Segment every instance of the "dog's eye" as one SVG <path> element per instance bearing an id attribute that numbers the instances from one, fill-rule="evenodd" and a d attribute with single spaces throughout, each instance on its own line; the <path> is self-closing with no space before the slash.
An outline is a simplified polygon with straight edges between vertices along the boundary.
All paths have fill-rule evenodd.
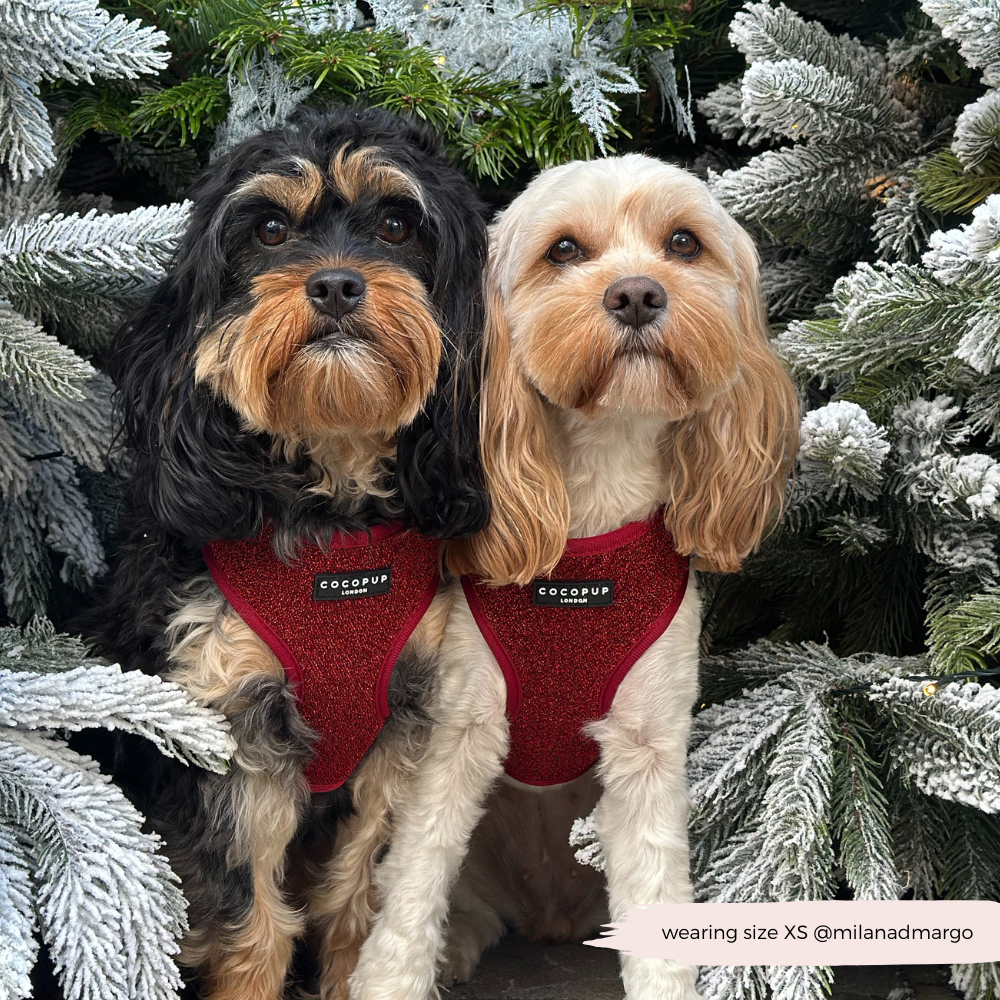
<path id="1" fill-rule="evenodd" d="M 259 224 L 256 230 L 257 239 L 265 246 L 272 247 L 282 245 L 288 239 L 288 226 L 280 219 L 273 218 Z"/>
<path id="2" fill-rule="evenodd" d="M 569 238 L 564 237 L 555 242 L 548 250 L 547 257 L 551 262 L 558 264 L 566 264 L 581 259 L 584 255 L 583 251 L 575 241 Z"/>
<path id="3" fill-rule="evenodd" d="M 691 232 L 684 230 L 678 230 L 673 233 L 668 242 L 668 248 L 670 252 L 683 257 L 690 258 L 697 256 L 701 249 L 701 245 L 697 239 Z"/>
<path id="4" fill-rule="evenodd" d="M 382 220 L 378 236 L 381 241 L 394 245 L 405 244 L 412 234 L 412 225 L 406 220 L 397 216 L 387 216 Z"/>

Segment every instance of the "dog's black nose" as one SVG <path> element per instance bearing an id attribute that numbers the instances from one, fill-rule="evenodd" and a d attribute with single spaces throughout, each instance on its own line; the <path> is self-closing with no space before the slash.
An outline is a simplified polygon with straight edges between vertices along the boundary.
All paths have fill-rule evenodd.
<path id="1" fill-rule="evenodd" d="M 639 329 L 655 320 L 666 306 L 666 293 L 659 283 L 649 277 L 629 276 L 618 279 L 607 287 L 603 299 L 604 308 L 623 324 Z"/>
<path id="2" fill-rule="evenodd" d="M 315 272 L 306 282 L 306 292 L 315 308 L 321 312 L 339 319 L 354 311 L 361 301 L 366 291 L 366 284 L 362 275 L 353 269 L 327 269 Z"/>

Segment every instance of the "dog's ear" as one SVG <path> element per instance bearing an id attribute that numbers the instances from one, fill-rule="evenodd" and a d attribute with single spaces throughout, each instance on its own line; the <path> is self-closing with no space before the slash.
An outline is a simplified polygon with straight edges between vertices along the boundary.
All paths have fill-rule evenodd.
<path id="1" fill-rule="evenodd" d="M 537 576 L 550 572 L 564 552 L 569 520 L 569 503 L 562 475 L 553 457 L 541 395 L 524 377 L 513 355 L 513 347 L 497 275 L 501 264 L 499 247 L 489 269 L 483 367 L 483 398 L 480 418 L 482 459 L 492 510 L 490 525 L 478 536 L 445 545 L 445 563 L 453 574 L 472 573 L 498 586 L 510 583 L 527 584 Z"/>
<path id="2" fill-rule="evenodd" d="M 436 240 L 435 276 L 430 294 L 442 327 L 442 355 L 436 389 L 419 416 L 400 433 L 397 443 L 396 483 L 402 499 L 406 518 L 428 536 L 447 538 L 467 537 L 483 529 L 490 519 L 490 509 L 483 478 L 479 446 L 479 376 L 484 307 L 482 286 L 486 254 L 486 227 L 481 204 L 470 185 L 441 160 L 440 187 L 430 193 L 429 209 L 435 220 Z"/>
<path id="3" fill-rule="evenodd" d="M 665 442 L 671 501 L 665 518 L 679 550 L 696 554 L 695 567 L 721 572 L 736 572 L 746 556 L 755 550 L 782 510 L 786 482 L 797 449 L 798 403 L 796 391 L 785 369 L 770 349 L 767 317 L 759 285 L 757 255 L 752 239 L 733 221 L 731 234 L 738 276 L 740 338 L 737 379 L 706 409 L 672 429 Z"/>
<path id="4" fill-rule="evenodd" d="M 117 385 L 116 400 L 121 432 L 134 453 L 130 487 L 132 502 L 149 512 L 159 524 L 198 545 L 213 538 L 252 534 L 262 519 L 261 471 L 268 460 L 258 439 L 242 430 L 234 413 L 205 387 L 195 384 L 192 366 L 197 341 L 205 333 L 222 298 L 227 273 L 220 207 L 234 182 L 234 173 L 252 169 L 252 164 L 237 165 L 227 156 L 216 163 L 198 179 L 192 193 L 197 200 L 173 266 L 148 303 L 117 332 L 108 361 L 109 372 Z"/>
<path id="5" fill-rule="evenodd" d="M 159 525 L 198 546 L 214 538 L 252 535 L 262 522 L 261 498 L 247 474 L 262 464 L 261 445 L 239 427 L 235 413 L 212 397 L 209 389 L 195 384 L 191 364 L 194 346 L 188 327 L 197 321 L 187 314 L 192 297 L 182 281 L 172 275 L 162 283 L 147 306 L 117 333 L 109 366 L 117 385 L 117 407 L 126 443 L 132 448 L 134 461 L 129 489 L 132 503 L 148 511 Z"/>

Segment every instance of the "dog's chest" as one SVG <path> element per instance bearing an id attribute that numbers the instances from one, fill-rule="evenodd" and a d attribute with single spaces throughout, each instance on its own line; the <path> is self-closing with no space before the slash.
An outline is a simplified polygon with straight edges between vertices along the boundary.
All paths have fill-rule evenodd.
<path id="1" fill-rule="evenodd" d="M 562 784 L 584 773 L 597 759 L 599 747 L 581 732 L 583 725 L 607 713 L 619 685 L 639 657 L 666 630 L 680 606 L 688 581 L 688 559 L 677 552 L 660 516 L 593 538 L 569 540 L 566 552 L 550 576 L 529 586 L 490 588 L 467 576 L 461 582 L 478 626 L 504 672 L 508 690 L 507 714 L 510 718 L 510 749 L 505 768 L 508 775 L 528 785 Z"/>
<path id="2" fill-rule="evenodd" d="M 319 736 L 306 775 L 313 791 L 330 791 L 345 782 L 374 742 L 389 715 L 388 689 L 392 669 L 406 642 L 431 603 L 438 585 L 437 543 L 395 525 L 381 525 L 364 534 L 336 536 L 330 547 L 301 543 L 294 561 L 283 561 L 274 553 L 270 526 L 253 539 L 216 541 L 205 547 L 203 555 L 213 578 L 238 614 L 274 652 L 296 690 L 300 713 Z"/>

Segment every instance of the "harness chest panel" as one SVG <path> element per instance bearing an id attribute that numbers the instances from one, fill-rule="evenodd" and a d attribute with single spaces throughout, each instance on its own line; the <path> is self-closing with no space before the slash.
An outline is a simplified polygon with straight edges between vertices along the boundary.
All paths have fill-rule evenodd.
<path id="1" fill-rule="evenodd" d="M 389 714 L 388 681 L 401 650 L 433 599 L 438 583 L 437 542 L 395 525 L 378 525 L 369 532 L 335 536 L 328 547 L 301 542 L 294 561 L 285 562 L 273 552 L 271 525 L 252 539 L 215 541 L 203 548 L 204 559 L 218 587 L 242 619 L 275 653 L 295 687 L 301 716 L 319 735 L 306 775 L 313 791 L 329 791 L 344 784 L 375 740 Z"/>
<path id="2" fill-rule="evenodd" d="M 504 768 L 511 777 L 530 785 L 559 784 L 576 778 L 591 767 L 599 755 L 599 746 L 580 731 L 587 722 L 601 718 L 608 711 L 618 686 L 639 657 L 668 627 L 683 599 L 688 579 L 688 557 L 678 554 L 660 515 L 649 521 L 632 523 L 605 535 L 568 540 L 566 551 L 549 578 L 527 586 L 488 587 L 473 577 L 463 577 L 462 585 L 476 622 L 505 674 L 508 694 L 507 713 L 510 718 L 510 751 Z"/>

